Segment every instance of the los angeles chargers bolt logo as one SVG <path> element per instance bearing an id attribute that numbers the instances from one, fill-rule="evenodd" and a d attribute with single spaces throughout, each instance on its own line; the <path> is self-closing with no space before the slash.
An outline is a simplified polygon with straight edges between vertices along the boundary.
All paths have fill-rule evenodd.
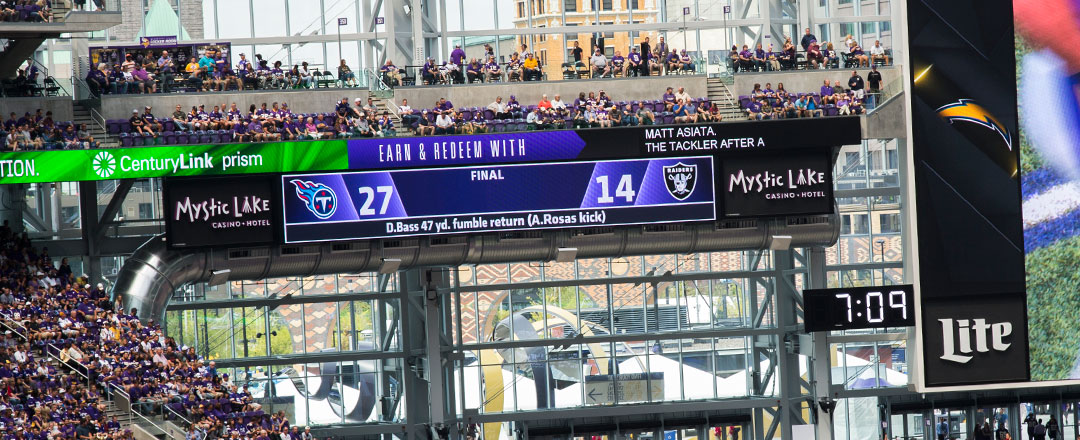
<path id="1" fill-rule="evenodd" d="M 295 187 L 297 196 L 305 202 L 307 209 L 320 219 L 328 219 L 335 213 L 337 206 L 337 200 L 336 195 L 332 189 L 324 184 L 295 179 L 290 181 Z"/>

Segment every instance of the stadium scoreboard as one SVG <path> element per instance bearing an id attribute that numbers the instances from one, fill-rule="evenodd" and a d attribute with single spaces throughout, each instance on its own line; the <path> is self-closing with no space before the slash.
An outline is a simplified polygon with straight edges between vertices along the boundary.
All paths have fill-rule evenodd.
<path id="1" fill-rule="evenodd" d="M 174 247 L 317 242 L 451 234 L 669 223 L 709 222 L 727 218 L 776 217 L 833 213 L 832 165 L 839 146 L 856 144 L 862 140 L 858 118 L 841 117 L 812 120 L 787 120 L 677 126 L 543 131 L 465 135 L 340 140 L 318 145 L 342 153 L 325 162 L 290 153 L 304 150 L 303 144 L 278 155 L 297 159 L 273 172 L 225 177 L 174 177 L 166 179 L 168 244 Z M 244 210 L 243 200 L 272 201 L 270 209 Z M 820 136 L 801 135 L 812 130 L 821 132 Z M 232 205 L 229 212 L 214 207 Z"/>
<path id="2" fill-rule="evenodd" d="M 334 240 L 518 230 L 715 220 L 716 209 L 713 188 L 713 159 L 705 157 L 576 162 L 306 175 L 285 175 L 281 177 L 284 205 L 284 238 L 286 243 Z"/>

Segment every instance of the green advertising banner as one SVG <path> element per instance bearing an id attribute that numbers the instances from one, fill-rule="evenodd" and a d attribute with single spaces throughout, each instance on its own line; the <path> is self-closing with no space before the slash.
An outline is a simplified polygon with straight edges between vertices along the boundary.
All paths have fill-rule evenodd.
<path id="1" fill-rule="evenodd" d="M 171 146 L 111 149 L 14 152 L 0 154 L 0 184 L 32 183 L 124 179 L 175 176 L 194 176 L 348 170 L 347 142 L 341 139 L 307 142 L 282 142 L 258 144 L 228 144 Z"/>

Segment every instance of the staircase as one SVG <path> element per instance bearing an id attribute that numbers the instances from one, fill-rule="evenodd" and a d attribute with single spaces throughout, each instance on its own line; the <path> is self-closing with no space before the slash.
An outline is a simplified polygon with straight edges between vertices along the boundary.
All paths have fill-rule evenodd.
<path id="1" fill-rule="evenodd" d="M 107 133 L 91 115 L 91 108 L 83 101 L 74 101 L 73 106 L 73 122 L 78 126 L 85 124 L 90 134 L 99 145 L 99 148 L 111 148 L 118 147 L 119 143 L 118 139 L 107 137 Z"/>
<path id="2" fill-rule="evenodd" d="M 393 97 L 382 98 L 375 94 L 371 94 L 377 109 L 377 113 L 380 117 L 383 111 L 389 111 L 389 115 L 394 124 L 395 130 L 397 136 L 408 136 L 412 134 L 408 127 L 403 126 L 400 116 L 389 108 L 387 102 L 391 100 Z"/>
<path id="3" fill-rule="evenodd" d="M 122 430 L 130 429 L 134 422 L 130 414 L 119 408 L 114 401 L 109 400 L 105 402 L 107 405 L 105 412 L 106 421 L 110 420 L 115 416 L 120 424 Z M 61 364 L 57 359 L 48 355 L 43 351 L 34 349 L 34 356 L 36 360 L 43 361 L 59 372 L 71 371 L 66 366 Z"/>
<path id="4" fill-rule="evenodd" d="M 66 4 L 72 0 L 62 0 L 58 1 L 54 1 L 52 5 L 52 10 L 53 22 L 59 23 L 64 22 L 65 17 L 70 10 L 69 4 Z"/>
<path id="5" fill-rule="evenodd" d="M 710 101 L 716 103 L 719 109 L 724 121 L 734 121 L 747 120 L 746 114 L 740 109 L 735 95 L 732 94 L 728 86 L 730 79 L 726 81 L 724 78 L 707 78 L 707 91 Z"/>

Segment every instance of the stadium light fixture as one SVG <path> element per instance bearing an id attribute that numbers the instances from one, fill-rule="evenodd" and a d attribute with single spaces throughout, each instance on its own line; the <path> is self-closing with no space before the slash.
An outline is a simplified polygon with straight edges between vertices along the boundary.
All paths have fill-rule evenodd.
<path id="1" fill-rule="evenodd" d="M 770 239 L 768 247 L 770 250 L 777 251 L 788 250 L 791 246 L 792 236 L 788 235 L 772 235 Z"/>
<path id="2" fill-rule="evenodd" d="M 578 250 L 577 248 L 557 248 L 556 254 L 555 261 L 561 263 L 566 263 L 573 262 L 576 258 Z"/>
<path id="3" fill-rule="evenodd" d="M 211 271 L 211 275 L 207 283 L 210 286 L 215 286 L 225 284 L 228 280 L 231 270 L 227 269 L 223 270 L 217 270 Z"/>
<path id="4" fill-rule="evenodd" d="M 399 268 L 401 264 L 401 260 L 394 258 L 383 258 L 380 266 L 377 273 L 384 274 L 390 274 L 396 272 Z"/>

